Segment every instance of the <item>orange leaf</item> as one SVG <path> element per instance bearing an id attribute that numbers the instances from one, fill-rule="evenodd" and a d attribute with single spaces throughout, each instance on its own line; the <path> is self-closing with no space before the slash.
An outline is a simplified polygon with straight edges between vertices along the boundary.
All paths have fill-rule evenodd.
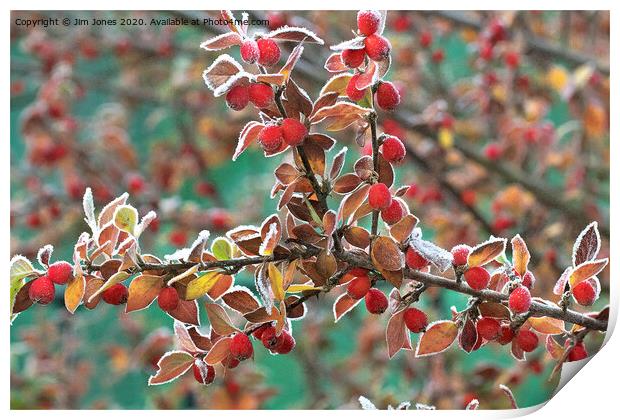
<path id="1" fill-rule="evenodd" d="M 528 264 L 530 260 L 530 254 L 526 244 L 518 233 L 511 241 L 512 247 L 512 258 L 514 267 L 518 274 L 522 276 L 526 273 Z"/>
<path id="2" fill-rule="evenodd" d="M 212 329 L 219 335 L 224 336 L 228 335 L 233 334 L 239 331 L 238 329 L 233 326 L 231 321 L 224 309 L 220 305 L 213 303 L 205 303 L 207 314 Z"/>
<path id="3" fill-rule="evenodd" d="M 335 322 L 338 322 L 340 318 L 350 311 L 361 302 L 361 300 L 357 300 L 350 297 L 345 293 L 336 299 L 334 304 L 333 309 L 335 320 Z"/>
<path id="4" fill-rule="evenodd" d="M 65 291 L 64 297 L 67 310 L 73 314 L 81 302 L 84 296 L 86 283 L 83 275 L 80 271 L 75 277 L 68 282 Z"/>
<path id="5" fill-rule="evenodd" d="M 473 248 L 468 257 L 468 264 L 470 267 L 481 266 L 492 261 L 504 252 L 506 244 L 506 239 L 502 238 L 493 238 L 481 244 L 480 244 Z"/>
<path id="6" fill-rule="evenodd" d="M 564 321 L 548 317 L 532 317 L 527 320 L 533 329 L 543 334 L 551 334 L 549 335 L 561 334 L 565 332 L 565 328 Z"/>
<path id="7" fill-rule="evenodd" d="M 416 351 L 416 357 L 433 355 L 445 351 L 454 341 L 458 334 L 458 328 L 455 322 L 451 321 L 436 321 L 428 326 L 426 331 L 420 338 Z"/>
<path id="8" fill-rule="evenodd" d="M 147 275 L 141 275 L 133 279 L 128 289 L 128 296 L 126 308 L 126 312 L 129 312 L 143 309 L 149 306 L 158 295 L 163 286 L 163 278 L 159 276 Z"/>
<path id="9" fill-rule="evenodd" d="M 158 385 L 167 383 L 175 379 L 189 370 L 194 365 L 194 357 L 189 353 L 182 351 L 172 351 L 164 354 L 158 362 L 158 370 L 155 375 L 153 375 L 149 378 L 148 385 Z"/>
<path id="10" fill-rule="evenodd" d="M 214 365 L 218 363 L 227 358 L 230 353 L 230 344 L 233 339 L 229 337 L 225 337 L 217 341 L 213 346 L 204 359 L 205 362 L 210 365 Z"/>
<path id="11" fill-rule="evenodd" d="M 397 244 L 393 239 L 385 236 L 378 236 L 372 243 L 372 251 L 371 256 L 374 264 L 383 270 L 392 271 L 398 271 L 403 267 L 404 261 L 404 256 Z"/>

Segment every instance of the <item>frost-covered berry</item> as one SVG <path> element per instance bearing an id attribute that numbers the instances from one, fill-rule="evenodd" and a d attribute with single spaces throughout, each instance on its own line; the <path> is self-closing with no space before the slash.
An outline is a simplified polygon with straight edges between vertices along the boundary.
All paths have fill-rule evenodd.
<path id="1" fill-rule="evenodd" d="M 406 154 L 406 150 L 401 140 L 396 137 L 392 136 L 388 136 L 384 141 L 382 145 L 382 153 L 384 158 L 388 161 L 392 163 L 397 163 L 401 162 L 404 158 Z"/>
<path id="2" fill-rule="evenodd" d="M 490 280 L 490 276 L 489 272 L 485 269 L 481 267 L 473 267 L 466 270 L 464 274 L 465 280 L 472 289 L 477 290 L 481 290 L 485 289 L 488 285 Z"/>
<path id="3" fill-rule="evenodd" d="M 102 293 L 102 297 L 105 302 L 109 304 L 115 305 L 119 305 L 123 304 L 127 302 L 128 294 L 128 290 L 126 286 L 122 283 L 118 283 L 108 288 Z"/>
<path id="4" fill-rule="evenodd" d="M 360 10 L 357 15 L 357 21 L 358 29 L 360 33 L 366 36 L 372 35 L 378 31 L 381 20 L 381 14 L 376 10 Z"/>
<path id="5" fill-rule="evenodd" d="M 521 313 L 526 312 L 529 310 L 532 301 L 531 296 L 529 289 L 524 286 L 519 286 L 510 293 L 509 300 L 509 307 L 512 311 L 516 313 Z"/>
<path id="6" fill-rule="evenodd" d="M 179 296 L 177 290 L 173 287 L 169 286 L 165 287 L 159 292 L 157 301 L 159 306 L 162 310 L 167 312 L 175 310 L 179 304 Z"/>
<path id="7" fill-rule="evenodd" d="M 590 306 L 597 300 L 596 291 L 593 285 L 587 280 L 582 281 L 572 288 L 572 292 L 573 296 L 578 303 L 583 306 Z"/>
<path id="8" fill-rule="evenodd" d="M 274 41 L 270 39 L 263 38 L 256 41 L 259 49 L 259 54 L 258 63 L 263 66 L 270 67 L 274 65 L 279 61 L 280 57 L 280 50 L 278 46 Z"/>
<path id="9" fill-rule="evenodd" d="M 418 270 L 424 269 L 429 263 L 429 261 L 421 255 L 413 248 L 409 247 L 407 250 L 405 257 L 406 264 L 409 268 L 413 269 Z"/>
<path id="10" fill-rule="evenodd" d="M 272 88 L 270 85 L 263 83 L 251 83 L 248 89 L 248 95 L 249 101 L 253 103 L 256 107 L 260 109 L 269 107 L 274 101 L 274 93 Z"/>
<path id="11" fill-rule="evenodd" d="M 525 352 L 530 352 L 534 351 L 537 347 L 539 343 L 538 337 L 533 331 L 527 330 L 522 329 L 517 332 L 516 337 L 517 343 L 520 348 Z"/>
<path id="12" fill-rule="evenodd" d="M 261 340 L 265 348 L 272 350 L 277 346 L 278 342 L 278 338 L 276 330 L 273 326 L 268 326 L 263 332 L 261 336 Z"/>
<path id="13" fill-rule="evenodd" d="M 293 118 L 285 118 L 282 122 L 281 127 L 284 140 L 289 146 L 296 146 L 302 143 L 308 133 L 306 126 L 298 120 Z"/>
<path id="14" fill-rule="evenodd" d="M 240 47 L 240 53 L 243 60 L 244 61 L 249 64 L 253 64 L 257 62 L 259 58 L 260 53 L 258 45 L 256 41 L 252 39 L 248 39 L 243 41 Z"/>
<path id="15" fill-rule="evenodd" d="M 230 344 L 230 351 L 232 356 L 240 360 L 244 360 L 252 357 L 253 353 L 253 346 L 251 341 L 247 335 L 241 332 L 239 332 L 233 336 L 232 340 Z"/>
<path id="16" fill-rule="evenodd" d="M 394 110 L 400 103 L 401 99 L 400 94 L 394 84 L 390 82 L 381 82 L 377 88 L 376 93 L 376 98 L 378 106 L 382 109 L 389 111 Z"/>
<path id="17" fill-rule="evenodd" d="M 377 34 L 373 34 L 364 39 L 364 43 L 365 47 L 365 51 L 369 58 L 374 61 L 381 61 L 386 58 L 387 58 L 391 50 L 391 45 L 389 41 L 385 38 Z"/>
<path id="18" fill-rule="evenodd" d="M 240 363 L 240 360 L 235 357 L 231 354 L 230 354 L 222 361 L 222 365 L 228 369 L 233 369 L 237 367 Z"/>
<path id="19" fill-rule="evenodd" d="M 500 335 L 501 331 L 501 325 L 499 321 L 493 318 L 488 317 L 484 317 L 477 321 L 476 327 L 478 334 L 483 338 L 489 341 L 496 339 Z"/>
<path id="20" fill-rule="evenodd" d="M 410 331 L 414 333 L 418 333 L 423 332 L 428 324 L 428 319 L 426 313 L 416 308 L 409 308 L 404 311 L 403 318 L 406 326 Z"/>
<path id="21" fill-rule="evenodd" d="M 284 140 L 282 130 L 280 126 L 274 125 L 265 126 L 259 133 L 258 139 L 263 148 L 267 152 L 275 152 L 281 147 Z"/>
<path id="22" fill-rule="evenodd" d="M 342 52 L 341 55 L 342 60 L 345 65 L 350 68 L 357 68 L 363 64 L 366 54 L 364 49 L 347 49 Z"/>
<path id="23" fill-rule="evenodd" d="M 272 325 L 269 324 L 264 324 L 262 325 L 252 332 L 252 336 L 257 339 L 260 340 L 264 331 Z"/>
<path id="24" fill-rule="evenodd" d="M 60 284 L 66 284 L 73 276 L 73 266 L 65 261 L 57 261 L 49 266 L 47 272 L 47 276 L 53 283 Z"/>
<path id="25" fill-rule="evenodd" d="M 369 204 L 374 210 L 381 210 L 385 209 L 389 207 L 392 201 L 392 197 L 390 192 L 387 186 L 383 183 L 376 183 L 371 186 L 369 190 L 368 198 Z"/>
<path id="26" fill-rule="evenodd" d="M 53 282 L 46 276 L 42 276 L 34 280 L 33 280 L 28 291 L 30 299 L 35 302 L 43 305 L 47 305 L 54 300 L 55 292 L 55 287 Z"/>
<path id="27" fill-rule="evenodd" d="M 398 222 L 403 218 L 405 214 L 405 210 L 404 206 L 399 199 L 394 198 L 389 206 L 385 209 L 381 210 L 380 214 L 383 221 L 389 225 L 392 225 Z"/>
<path id="28" fill-rule="evenodd" d="M 365 304 L 368 311 L 373 314 L 381 314 L 387 309 L 388 305 L 388 300 L 385 294 L 381 291 L 375 288 L 371 288 L 365 296 Z"/>
<path id="29" fill-rule="evenodd" d="M 215 370 L 213 366 L 208 365 L 201 360 L 196 360 L 193 366 L 193 374 L 196 381 L 204 385 L 207 385 L 213 382 L 215 378 Z"/>
<path id="30" fill-rule="evenodd" d="M 470 246 L 463 244 L 454 246 L 451 250 L 451 252 L 453 259 L 453 266 L 465 266 L 467 263 L 469 254 L 472 248 Z"/>
<path id="31" fill-rule="evenodd" d="M 293 350 L 296 344 L 294 337 L 287 331 L 283 330 L 274 349 L 274 352 L 280 354 L 286 354 Z"/>
<path id="32" fill-rule="evenodd" d="M 360 299 L 364 297 L 371 288 L 371 281 L 367 275 L 362 275 L 364 276 L 357 277 L 350 281 L 347 287 L 347 293 L 351 298 L 356 299 Z"/>
<path id="33" fill-rule="evenodd" d="M 235 85 L 227 92 L 226 97 L 226 103 L 232 110 L 239 111 L 245 108 L 249 101 L 249 90 L 247 86 L 243 85 Z"/>
<path id="34" fill-rule="evenodd" d="M 357 81 L 361 75 L 357 74 L 352 76 L 347 85 L 346 89 L 346 93 L 349 99 L 355 102 L 359 101 L 364 97 L 365 93 L 365 89 L 360 90 L 356 86 Z"/>

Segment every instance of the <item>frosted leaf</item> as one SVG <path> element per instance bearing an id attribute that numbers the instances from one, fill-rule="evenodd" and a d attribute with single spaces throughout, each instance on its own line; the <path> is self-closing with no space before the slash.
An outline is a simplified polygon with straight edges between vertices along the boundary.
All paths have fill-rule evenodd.
<path id="1" fill-rule="evenodd" d="M 377 408 L 370 400 L 363 396 L 359 396 L 358 400 L 363 410 L 377 410 Z"/>
<path id="2" fill-rule="evenodd" d="M 213 91 L 214 97 L 219 97 L 227 93 L 232 87 L 236 83 L 242 79 L 246 78 L 249 82 L 250 76 L 252 75 L 244 71 L 242 71 L 231 77 L 224 83 Z"/>
<path id="3" fill-rule="evenodd" d="M 85 192 L 83 198 L 83 207 L 85 214 L 85 220 L 87 224 L 90 228 L 93 234 L 93 235 L 97 232 L 98 228 L 96 219 L 94 211 L 95 211 L 92 191 L 90 187 L 88 187 Z"/>
<path id="4" fill-rule="evenodd" d="M 182 248 L 184 249 L 179 249 L 174 252 L 175 253 L 165 255 L 164 258 L 167 261 L 180 260 L 184 260 L 188 258 L 190 254 L 191 250 L 190 248 Z"/>
<path id="5" fill-rule="evenodd" d="M 255 282 L 257 290 L 267 313 L 271 314 L 273 306 L 274 301 L 273 294 L 271 290 L 270 281 L 266 274 L 266 265 L 262 265 L 256 272 L 255 277 Z"/>
<path id="6" fill-rule="evenodd" d="M 39 249 L 37 255 L 37 259 L 40 265 L 44 267 L 46 267 L 49 265 L 49 261 L 53 252 L 54 248 L 51 244 L 47 244 Z"/>
<path id="7" fill-rule="evenodd" d="M 345 41 L 333 46 L 330 46 L 330 49 L 334 51 L 341 51 L 349 49 L 362 49 L 365 47 L 364 43 L 365 37 L 357 37 L 353 39 Z"/>
<path id="8" fill-rule="evenodd" d="M 452 254 L 446 250 L 428 241 L 421 239 L 421 229 L 416 228 L 410 240 L 410 245 L 422 256 L 442 272 L 444 272 L 452 266 Z"/>
<path id="9" fill-rule="evenodd" d="M 208 88 L 214 91 L 229 80 L 233 76 L 243 71 L 242 66 L 233 58 L 227 54 L 221 54 L 203 73 L 203 78 Z"/>
<path id="10" fill-rule="evenodd" d="M 415 408 L 416 406 L 416 410 L 436 410 L 436 407 L 434 406 L 424 404 L 420 403 L 416 403 Z"/>
<path id="11" fill-rule="evenodd" d="M 269 38 L 278 40 L 282 41 L 305 42 L 318 43 L 316 44 L 323 45 L 324 41 L 320 38 L 313 32 L 306 28 L 300 27 L 296 27 L 284 26 L 270 32 L 263 36 L 265 38 Z"/>
<path id="12" fill-rule="evenodd" d="M 155 211 L 151 210 L 144 216 L 142 218 L 140 222 L 137 226 L 135 230 L 135 237 L 138 238 L 146 229 L 150 224 L 152 221 L 156 219 L 157 215 Z"/>

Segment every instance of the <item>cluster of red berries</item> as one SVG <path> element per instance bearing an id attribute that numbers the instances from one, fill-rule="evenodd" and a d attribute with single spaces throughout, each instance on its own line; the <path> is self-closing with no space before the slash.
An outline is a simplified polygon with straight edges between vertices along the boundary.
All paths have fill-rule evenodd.
<path id="1" fill-rule="evenodd" d="M 270 324 L 265 324 L 255 330 L 252 334 L 253 337 L 261 341 L 264 347 L 269 350 L 273 354 L 287 354 L 293 350 L 296 344 L 294 337 L 286 330 L 282 330 L 278 336 L 276 328 Z M 234 353 L 231 344 L 231 352 Z M 248 342 L 251 344 L 248 338 Z"/>
<path id="2" fill-rule="evenodd" d="M 387 186 L 383 183 L 374 183 L 369 190 L 368 201 L 371 208 L 380 211 L 382 220 L 389 225 L 393 225 L 403 218 L 407 211 L 405 203 L 400 199 L 392 196 Z"/>
<path id="3" fill-rule="evenodd" d="M 380 108 L 387 111 L 392 111 L 397 108 L 400 103 L 401 99 L 399 91 L 393 83 L 384 81 L 379 81 L 376 87 L 375 96 L 375 101 Z M 345 91 L 348 98 L 353 101 L 356 102 L 360 101 L 366 95 L 366 89 L 358 89 L 357 84 L 362 74 L 356 74 L 351 77 L 348 83 Z"/>
<path id="4" fill-rule="evenodd" d="M 374 10 L 363 10 L 358 12 L 357 19 L 358 31 L 360 35 L 365 37 L 364 42 L 364 47 L 359 49 L 348 49 L 342 52 L 342 60 L 349 68 L 357 68 L 363 63 L 366 56 L 375 61 L 381 61 L 389 56 L 391 49 L 391 45 L 389 41 L 377 33 L 379 31 L 381 23 L 381 16 L 379 12 Z"/>
<path id="5" fill-rule="evenodd" d="M 232 110 L 239 111 L 243 110 L 248 104 L 250 102 L 259 109 L 263 109 L 269 107 L 274 101 L 274 93 L 273 89 L 270 85 L 263 83 L 252 83 L 248 84 L 244 83 L 238 83 L 229 90 L 226 95 L 226 103 Z"/>
<path id="6" fill-rule="evenodd" d="M 525 352 L 532 352 L 538 347 L 539 341 L 538 335 L 534 332 L 528 329 L 522 328 L 516 332 L 506 323 L 502 324 L 499 320 L 491 317 L 482 317 L 476 321 L 476 329 L 478 336 L 478 340 L 475 344 L 472 350 L 476 350 L 482 345 L 483 340 L 490 341 L 495 341 L 502 345 L 508 344 L 515 340 L 518 347 Z"/>
<path id="7" fill-rule="evenodd" d="M 308 129 L 303 123 L 296 119 L 292 118 L 286 118 L 279 124 L 268 124 L 259 132 L 258 141 L 266 152 L 275 152 L 281 149 L 284 144 L 293 147 L 300 145 L 306 137 L 308 133 Z"/>
<path id="8" fill-rule="evenodd" d="M 364 298 L 367 311 L 373 314 L 381 314 L 388 308 L 388 300 L 385 294 L 378 289 L 372 287 L 372 283 L 368 275 L 368 271 L 361 268 L 354 268 L 347 273 L 354 278 L 347 284 L 347 295 L 356 300 Z"/>
<path id="9" fill-rule="evenodd" d="M 243 41 L 240 47 L 240 53 L 242 58 L 246 63 L 251 64 L 257 63 L 262 66 L 270 67 L 278 63 L 280 59 L 281 53 L 277 43 L 271 39 L 261 38 L 256 40 L 252 39 L 247 39 Z"/>
<path id="10" fill-rule="evenodd" d="M 73 269 L 72 265 L 65 261 L 59 261 L 50 265 L 45 275 L 43 275 L 32 281 L 32 282 L 28 291 L 29 297 L 33 302 L 45 305 L 50 303 L 54 300 L 55 292 L 55 284 L 63 285 L 69 282 L 73 276 Z"/>

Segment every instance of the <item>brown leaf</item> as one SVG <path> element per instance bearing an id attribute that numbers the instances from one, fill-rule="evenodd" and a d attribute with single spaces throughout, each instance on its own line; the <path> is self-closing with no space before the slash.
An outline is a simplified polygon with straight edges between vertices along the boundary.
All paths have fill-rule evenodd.
<path id="1" fill-rule="evenodd" d="M 299 114 L 303 114 L 307 117 L 311 114 L 312 110 L 313 104 L 307 92 L 297 85 L 291 78 L 287 83 L 285 93 L 287 113 L 288 117 L 294 117 L 299 120 Z M 284 67 L 281 73 L 285 74 Z M 293 56 L 293 52 L 289 58 Z M 299 45 L 296 49 L 301 47 Z M 292 113 L 288 111 L 294 111 Z"/>
<path id="2" fill-rule="evenodd" d="M 253 142 L 257 139 L 260 132 L 265 125 L 261 123 L 256 121 L 249 121 L 244 127 L 241 131 L 238 140 L 237 146 L 233 155 L 232 160 L 235 161 L 244 150 Z"/>
<path id="3" fill-rule="evenodd" d="M 601 245 L 600 236 L 598 231 L 597 222 L 592 222 L 580 233 L 574 244 L 572 257 L 573 265 L 577 266 L 587 261 L 594 259 L 598 253 Z"/>
<path id="4" fill-rule="evenodd" d="M 278 166 L 274 172 L 276 179 L 284 185 L 288 185 L 295 181 L 300 175 L 299 171 L 292 165 L 288 163 L 283 163 Z"/>
<path id="5" fill-rule="evenodd" d="M 234 76 L 236 76 L 243 71 L 242 66 L 232 57 L 226 54 L 222 54 L 212 63 L 210 67 L 205 70 L 202 75 L 204 81 L 208 88 L 215 92 L 223 86 L 226 87 Z"/>
<path id="6" fill-rule="evenodd" d="M 224 360 L 229 356 L 230 352 L 230 345 L 232 338 L 228 337 L 224 337 L 214 343 L 211 349 L 205 357 L 204 360 L 207 364 L 211 365 L 215 365 L 220 362 Z"/>
<path id="7" fill-rule="evenodd" d="M 194 325 L 200 325 L 199 321 L 198 312 L 199 314 L 197 301 L 190 301 L 180 300 L 177 308 L 171 311 L 167 312 L 169 316 L 182 322 Z"/>
<path id="8" fill-rule="evenodd" d="M 408 214 L 390 228 L 390 233 L 393 238 L 398 242 L 404 244 L 409 238 L 414 229 L 418 222 L 418 220 L 414 215 Z"/>
<path id="9" fill-rule="evenodd" d="M 228 48 L 237 45 L 241 45 L 242 39 L 238 33 L 234 32 L 228 32 L 210 39 L 202 43 L 200 47 L 208 51 L 216 51 Z"/>
<path id="10" fill-rule="evenodd" d="M 473 248 L 468 257 L 468 265 L 471 267 L 482 266 L 492 261 L 504 252 L 506 244 L 506 239 L 502 238 L 493 238 Z"/>
<path id="11" fill-rule="evenodd" d="M 324 214 L 322 219 L 323 225 L 324 234 L 327 236 L 331 236 L 335 230 L 336 226 L 336 214 L 333 210 L 329 210 Z"/>
<path id="12" fill-rule="evenodd" d="M 340 53 L 333 53 L 328 57 L 324 66 L 325 69 L 330 72 L 335 73 L 348 71 L 349 69 L 344 63 Z"/>
<path id="13" fill-rule="evenodd" d="M 552 335 L 561 334 L 566 332 L 565 325 L 563 320 L 547 317 L 530 317 L 527 321 L 533 329 L 543 334 L 548 334 Z"/>
<path id="14" fill-rule="evenodd" d="M 98 277 L 91 276 L 87 275 L 86 277 L 85 292 L 83 298 L 84 306 L 91 310 L 95 308 L 101 299 L 100 294 L 91 299 L 92 296 L 103 286 L 104 280 Z"/>
<path id="15" fill-rule="evenodd" d="M 365 229 L 361 227 L 355 226 L 350 226 L 344 233 L 344 237 L 348 243 L 354 246 L 359 248 L 364 249 L 368 247 L 370 243 L 370 233 Z"/>
<path id="16" fill-rule="evenodd" d="M 311 117 L 320 109 L 330 106 L 335 104 L 339 96 L 337 92 L 331 92 L 323 95 L 320 95 L 314 103 L 312 112 L 310 116 Z"/>
<path id="17" fill-rule="evenodd" d="M 358 188 L 362 181 L 356 174 L 352 173 L 344 174 L 335 180 L 333 187 L 334 192 L 341 194 L 347 194 L 353 191 Z"/>
<path id="18" fill-rule="evenodd" d="M 529 261 L 530 261 L 530 254 L 526 244 L 518 233 L 511 241 L 512 247 L 512 258 L 514 267 L 518 274 L 522 276 L 526 273 Z"/>
<path id="19" fill-rule="evenodd" d="M 386 331 L 386 338 L 388 350 L 388 355 L 390 359 L 402 348 L 408 333 L 404 320 L 404 309 L 391 316 L 387 324 Z"/>
<path id="20" fill-rule="evenodd" d="M 316 268 L 318 272 L 325 280 L 332 276 L 336 272 L 337 268 L 337 262 L 333 254 L 327 254 L 326 250 L 322 250 L 317 257 L 317 261 Z"/>
<path id="21" fill-rule="evenodd" d="M 220 305 L 213 303 L 207 303 L 206 301 L 205 306 L 207 313 L 208 318 L 212 328 L 217 334 L 221 336 L 225 336 L 233 334 L 239 331 L 238 329 L 233 326 L 231 321 L 224 309 Z"/>
<path id="22" fill-rule="evenodd" d="M 344 293 L 337 298 L 334 304 L 333 309 L 334 314 L 335 322 L 338 322 L 340 318 L 350 311 L 362 301 L 358 300 L 349 297 L 347 293 Z"/>
<path id="23" fill-rule="evenodd" d="M 148 385 L 158 385 L 170 382 L 188 371 L 194 365 L 194 357 L 189 353 L 182 351 L 171 351 L 164 354 L 158 362 L 158 370 L 155 375 L 153 375 L 149 378 Z"/>
<path id="24" fill-rule="evenodd" d="M 127 313 L 134 311 L 143 309 L 149 306 L 159 294 L 164 285 L 163 278 L 159 276 L 145 275 L 139 275 L 132 280 L 128 289 L 128 296 L 126 308 Z"/>
<path id="25" fill-rule="evenodd" d="M 385 236 L 379 236 L 372 242 L 371 255 L 373 262 L 377 267 L 389 271 L 398 271 L 404 266 L 404 256 L 397 244 L 393 239 Z"/>
<path id="26" fill-rule="evenodd" d="M 501 319 L 510 319 L 511 314 L 508 308 L 504 305 L 500 303 L 492 302 L 482 302 L 478 307 L 481 316 L 486 317 Z"/>
<path id="27" fill-rule="evenodd" d="M 558 344 L 552 336 L 549 334 L 546 338 L 545 345 L 546 348 L 551 357 L 556 360 L 561 360 L 564 354 L 565 348 Z"/>
<path id="28" fill-rule="evenodd" d="M 373 173 L 374 170 L 373 167 L 372 157 L 368 156 L 364 156 L 358 159 L 354 165 L 355 172 L 361 179 L 365 181 L 369 179 Z"/>
<path id="29" fill-rule="evenodd" d="M 30 299 L 29 294 L 29 290 L 32 283 L 32 280 L 23 285 L 20 289 L 15 296 L 15 300 L 14 301 L 12 314 L 14 315 L 18 313 L 22 312 L 30 307 L 34 302 Z"/>
<path id="30" fill-rule="evenodd" d="M 465 352 L 470 353 L 474 347 L 478 339 L 478 336 L 475 324 L 471 319 L 467 318 L 467 319 L 463 325 L 463 327 L 459 336 L 459 345 Z"/>
<path id="31" fill-rule="evenodd" d="M 366 200 L 370 186 L 369 184 L 364 184 L 358 189 L 350 194 L 343 199 L 340 205 L 338 213 L 338 221 L 346 221 L 361 204 Z"/>
<path id="32" fill-rule="evenodd" d="M 325 151 L 329 151 L 337 141 L 334 138 L 325 134 L 317 133 L 310 133 L 306 139 L 305 144 L 314 144 L 316 145 Z"/>
<path id="33" fill-rule="evenodd" d="M 240 286 L 236 286 L 236 288 L 226 293 L 222 297 L 223 301 L 231 308 L 243 314 L 251 312 L 259 308 L 259 304 L 257 299 L 254 296 L 249 289 Z"/>
<path id="34" fill-rule="evenodd" d="M 303 27 L 299 27 L 283 26 L 262 36 L 265 38 L 269 38 L 282 41 L 291 41 L 301 43 L 301 42 L 312 43 L 316 43 L 320 45 L 324 45 L 324 41 L 311 31 Z"/>
<path id="35" fill-rule="evenodd" d="M 427 356 L 433 355 L 445 351 L 454 341 L 458 333 L 458 328 L 455 322 L 451 321 L 441 320 L 429 324 L 426 331 L 420 338 L 416 351 L 416 357 Z"/>

